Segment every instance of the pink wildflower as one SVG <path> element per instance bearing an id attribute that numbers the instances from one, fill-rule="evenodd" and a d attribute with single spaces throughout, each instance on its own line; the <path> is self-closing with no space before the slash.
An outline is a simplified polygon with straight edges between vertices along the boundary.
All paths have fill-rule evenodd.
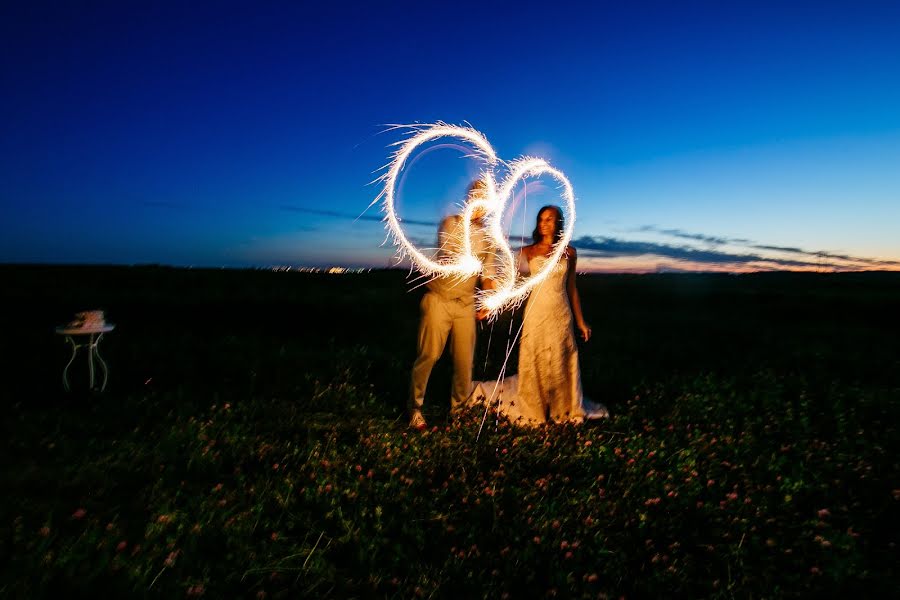
<path id="1" fill-rule="evenodd" d="M 169 567 L 173 567 L 178 556 L 180 551 L 176 550 L 168 555 L 164 562 L 165 566 Z"/>

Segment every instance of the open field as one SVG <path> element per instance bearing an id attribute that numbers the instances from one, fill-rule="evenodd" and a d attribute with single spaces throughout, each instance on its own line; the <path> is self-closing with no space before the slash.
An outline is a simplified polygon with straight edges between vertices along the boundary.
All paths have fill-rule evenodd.
<path id="1" fill-rule="evenodd" d="M 425 412 L 433 429 L 421 435 L 406 431 L 403 407 L 414 349 L 419 295 L 399 272 L 339 275 L 153 268 L 0 267 L 0 305 L 6 318 L 7 357 L 2 368 L 3 441 L 0 456 L 0 595 L 35 598 L 106 589 L 132 597 L 591 597 L 788 597 L 864 593 L 876 598 L 897 592 L 900 510 L 900 273 L 818 274 L 582 276 L 579 285 L 595 338 L 580 347 L 585 394 L 607 404 L 614 418 L 600 424 L 517 431 L 489 417 L 480 441 L 475 440 L 481 413 L 448 426 L 449 363 L 443 359 L 433 375 Z M 118 328 L 103 339 L 101 351 L 111 367 L 109 388 L 105 394 L 62 393 L 61 374 L 70 352 L 52 328 L 87 309 L 103 309 Z M 507 315 L 481 332 L 475 378 L 496 376 L 517 317 Z M 73 378 L 87 371 L 78 361 Z"/>

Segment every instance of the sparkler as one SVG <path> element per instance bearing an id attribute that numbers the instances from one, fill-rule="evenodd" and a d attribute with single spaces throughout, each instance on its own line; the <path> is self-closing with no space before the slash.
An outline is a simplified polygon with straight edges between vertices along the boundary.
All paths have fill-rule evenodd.
<path id="1" fill-rule="evenodd" d="M 492 318 L 505 309 L 520 304 L 532 290 L 546 279 L 565 251 L 574 231 L 575 213 L 574 190 L 565 175 L 540 158 L 524 157 L 505 164 L 509 170 L 498 189 L 493 170 L 501 162 L 485 136 L 472 128 L 436 123 L 413 127 L 414 135 L 405 141 L 397 142 L 399 149 L 394 153 L 385 173 L 378 179 L 385 185 L 379 197 L 383 197 L 382 209 L 385 214 L 386 227 L 399 252 L 409 258 L 417 269 L 426 276 L 465 279 L 481 273 L 484 266 L 473 253 L 471 241 L 472 216 L 479 210 L 485 213 L 485 230 L 497 252 L 495 285 L 494 289 L 480 291 L 476 299 L 477 307 L 486 309 Z M 463 209 L 463 242 L 461 252 L 451 252 L 450 258 L 440 261 L 429 258 L 409 241 L 395 212 L 395 193 L 399 176 L 410 157 L 419 146 L 443 137 L 458 138 L 471 144 L 474 149 L 473 157 L 482 160 L 486 166 L 480 178 L 485 182 L 483 195 L 467 199 Z M 548 175 L 559 182 L 568 213 L 567 224 L 560 240 L 554 245 L 550 256 L 543 268 L 529 278 L 517 281 L 517 267 L 515 257 L 503 232 L 502 217 L 516 185 L 524 178 Z"/>

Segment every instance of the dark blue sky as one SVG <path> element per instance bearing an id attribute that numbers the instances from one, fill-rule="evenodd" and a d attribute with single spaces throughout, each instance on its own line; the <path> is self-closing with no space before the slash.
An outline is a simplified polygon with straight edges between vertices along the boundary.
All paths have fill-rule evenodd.
<path id="1" fill-rule="evenodd" d="M 0 10 L 0 262 L 80 262 L 221 265 L 318 264 L 387 265 L 391 256 L 380 225 L 370 218 L 353 221 L 379 192 L 367 184 L 401 135 L 385 124 L 465 120 L 487 135 L 501 156 L 509 160 L 525 153 L 541 155 L 566 172 L 579 197 L 577 233 L 597 268 L 718 265 L 740 270 L 757 259 L 785 267 L 826 262 L 825 254 L 890 266 L 900 255 L 900 2 L 837 2 L 579 3 L 478 2 L 110 3 L 10 3 Z M 472 170 L 450 149 L 423 158 L 405 191 L 405 213 L 427 222 L 431 213 L 449 210 Z M 432 239 L 431 227 L 411 225 L 413 237 Z"/>

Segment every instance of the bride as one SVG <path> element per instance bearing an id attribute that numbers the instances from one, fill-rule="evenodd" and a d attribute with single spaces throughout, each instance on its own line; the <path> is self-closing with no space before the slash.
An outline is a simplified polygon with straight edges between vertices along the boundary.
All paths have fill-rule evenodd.
<path id="1" fill-rule="evenodd" d="M 498 410 L 514 422 L 533 425 L 550 421 L 558 423 L 569 422 L 579 423 L 586 419 L 609 416 L 606 408 L 583 398 L 577 348 L 572 324 L 586 343 L 591 337 L 591 329 L 584 319 L 576 283 L 576 249 L 568 245 L 560 261 L 554 266 L 549 277 L 530 294 L 525 307 L 519 358 L 518 375 L 496 382 L 481 382 L 472 396 L 498 403 Z M 540 209 L 533 235 L 534 244 L 522 248 L 519 257 L 519 272 L 526 276 L 538 272 L 552 253 L 554 245 L 561 239 L 564 227 L 562 210 L 549 204 Z"/>

